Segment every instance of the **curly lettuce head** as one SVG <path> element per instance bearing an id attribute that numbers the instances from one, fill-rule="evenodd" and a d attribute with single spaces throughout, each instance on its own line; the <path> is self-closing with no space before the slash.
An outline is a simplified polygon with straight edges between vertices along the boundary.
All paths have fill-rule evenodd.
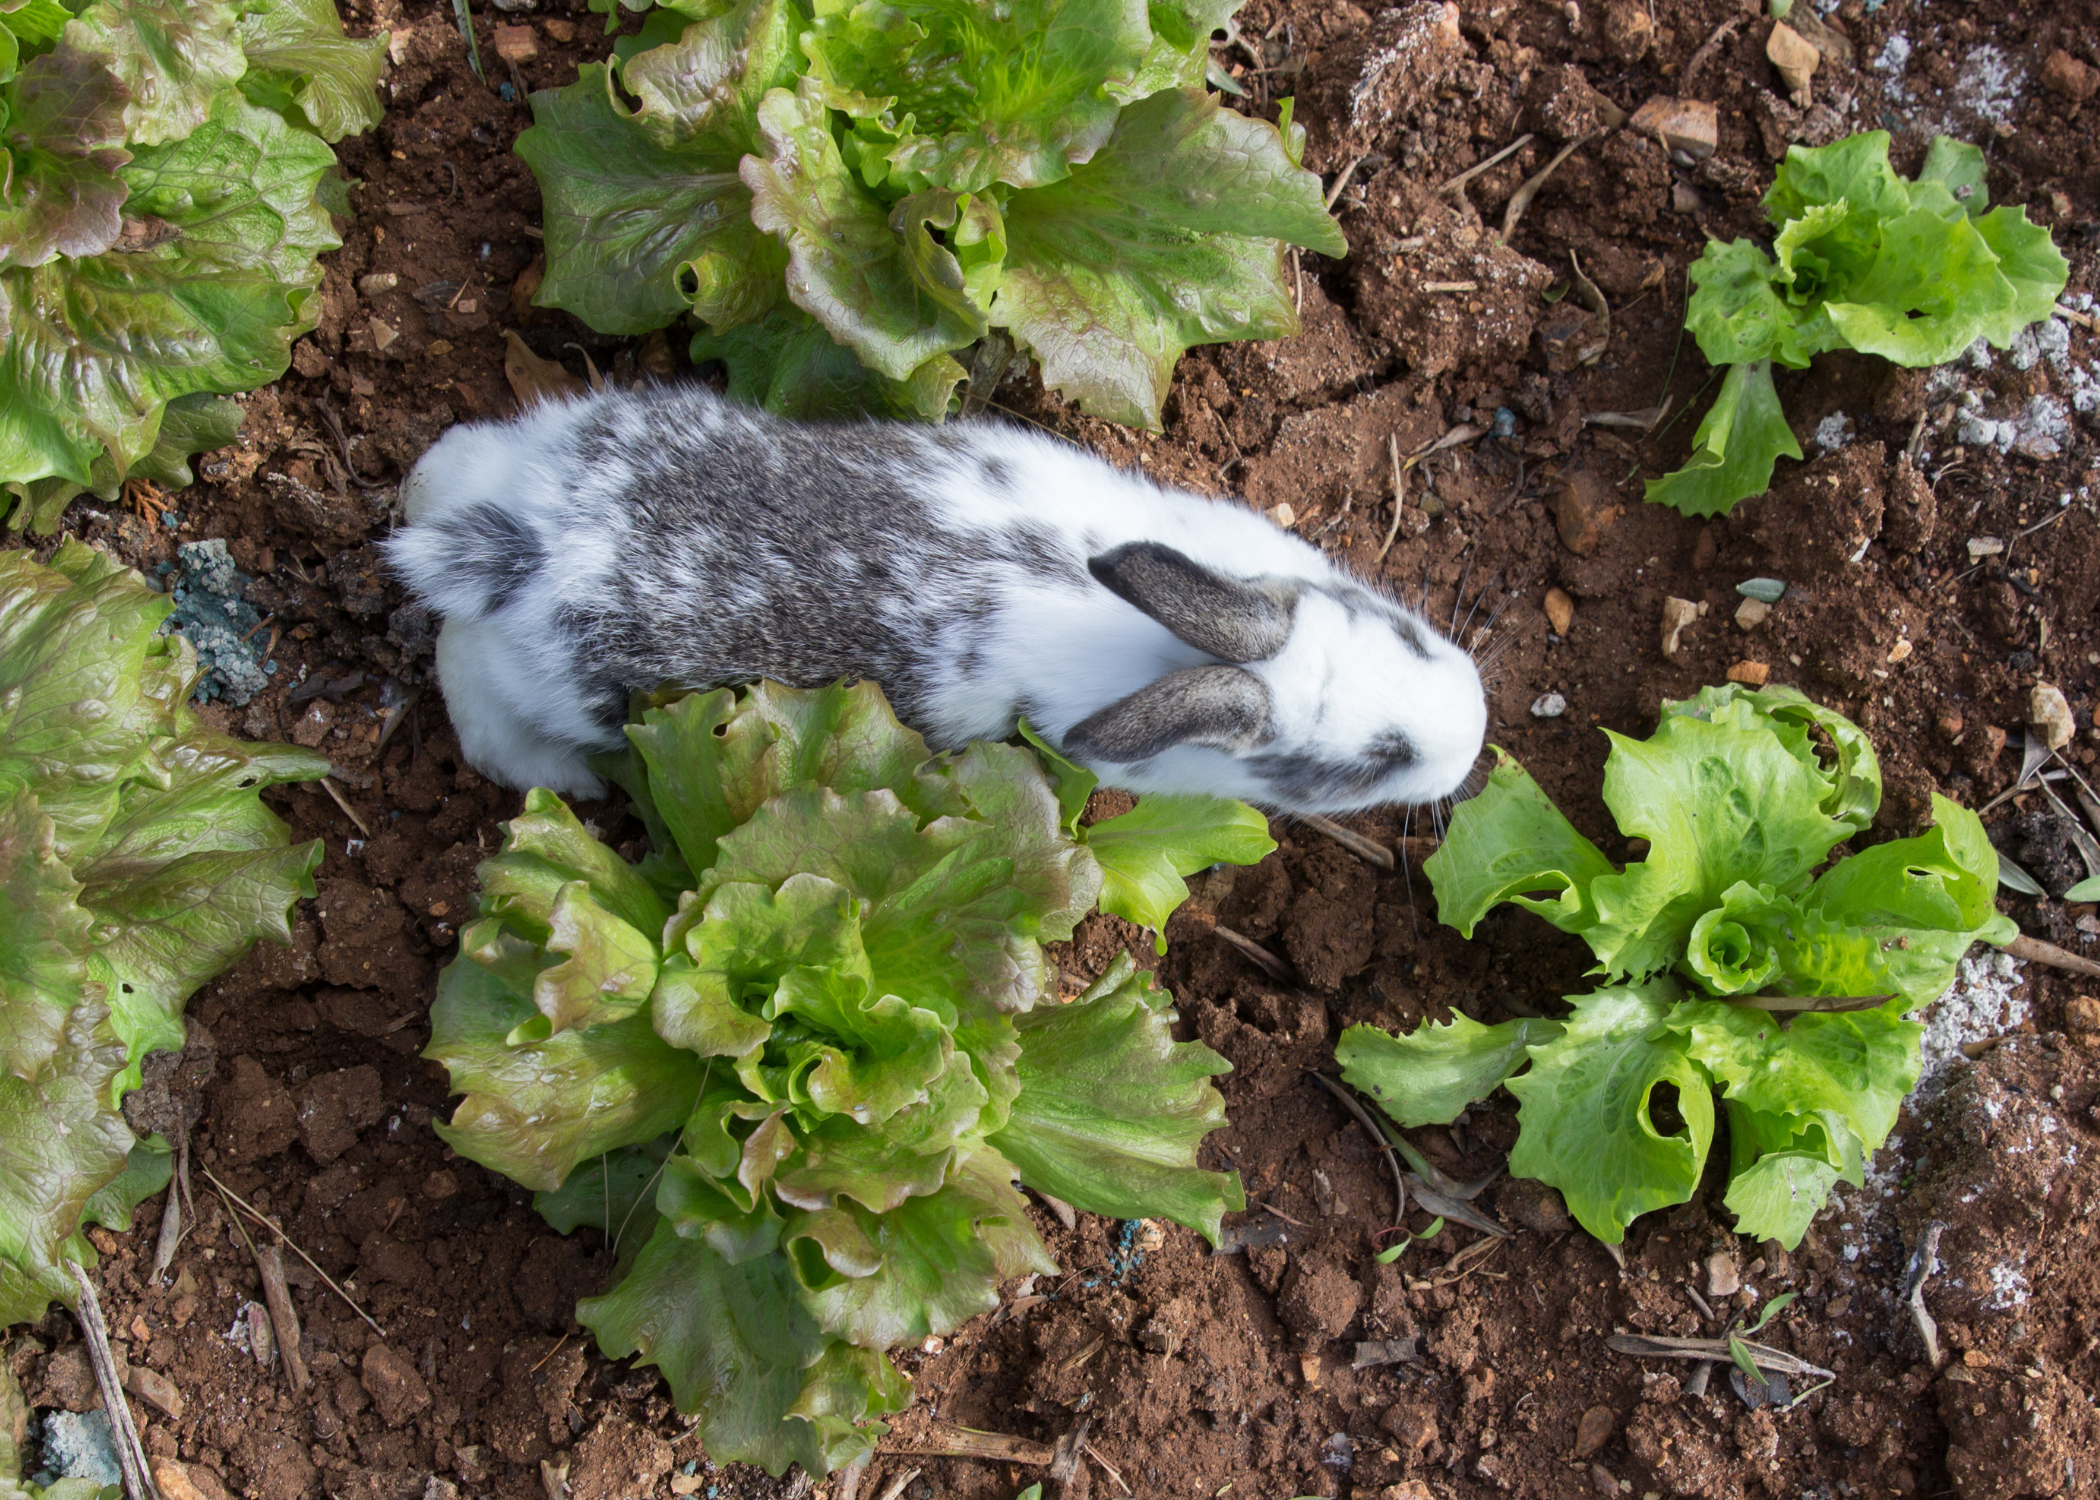
<path id="1" fill-rule="evenodd" d="M 936 761 L 869 685 L 801 693 L 768 685 L 687 696 L 647 710 L 614 767 L 651 832 L 655 853 L 632 867 L 592 837 L 556 796 L 535 790 L 482 874 L 481 912 L 440 983 L 431 1048 L 465 1096 L 443 1134 L 459 1151 L 540 1190 L 540 1208 L 561 1229 L 597 1224 L 621 1246 L 621 1281 L 578 1311 L 610 1356 L 639 1352 L 660 1366 L 715 1457 L 821 1470 L 853 1460 L 909 1394 L 882 1351 L 994 1307 L 999 1280 L 1052 1265 L 1028 1222 L 1015 1178 L 1102 1213 L 1168 1215 L 1216 1237 L 1220 1213 L 1241 1201 L 1236 1180 L 1195 1168 L 1195 1145 L 1224 1118 L 1209 1077 L 1226 1067 L 1208 1048 L 1172 1041 L 1163 997 L 1126 963 L 1066 1006 L 1047 994 L 1042 940 L 1066 938 L 1101 893 L 1101 867 L 1066 827 L 1058 799 L 1030 751 L 986 743 Z"/>

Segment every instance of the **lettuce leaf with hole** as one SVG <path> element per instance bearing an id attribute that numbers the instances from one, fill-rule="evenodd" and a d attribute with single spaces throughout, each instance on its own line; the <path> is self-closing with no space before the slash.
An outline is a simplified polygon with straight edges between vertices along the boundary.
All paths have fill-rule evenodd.
<path id="1" fill-rule="evenodd" d="M 1747 239 L 1710 243 L 1694 265 L 1686 323 L 1709 362 L 1728 369 L 1720 393 L 1695 434 L 1691 459 L 1681 470 L 1647 485 L 1647 498 L 1695 516 L 1726 514 L 1739 500 L 1768 490 L 1777 457 L 1802 457 L 1782 413 L 1770 365 L 1807 369 L 1813 354 L 1849 348 L 1914 368 L 1948 363 L 1979 339 L 2004 349 L 2026 325 L 2051 317 L 2069 270 L 2045 228 L 2028 223 L 2024 208 L 1989 208 L 1983 153 L 1973 145 L 1938 137 L 1915 181 L 1904 179 L 1889 164 L 1889 135 L 1870 131 L 1819 148 L 1791 147 L 1763 201 L 1776 236 L 1770 253 Z"/>
<path id="2" fill-rule="evenodd" d="M 1446 1121 L 1503 1083 L 1522 1101 L 1512 1170 L 1559 1186 L 1584 1227 L 1614 1242 L 1637 1213 L 1682 1200 L 1696 1186 L 1712 1134 L 1714 1093 L 1728 1106 L 1732 1207 L 1744 1231 L 1795 1244 L 1836 1180 L 1859 1181 L 1864 1157 L 1881 1146 L 1918 1077 L 1920 1026 L 1907 1017 L 1944 994 L 1973 942 L 2007 943 L 2018 931 L 1995 907 L 1998 860 L 1976 814 L 1938 796 L 1926 831 L 1846 854 L 1841 846 L 1871 827 L 1882 794 L 1878 758 L 1858 726 L 1791 689 L 1728 685 L 1663 705 L 1656 731 L 1644 741 L 1611 733 L 1602 796 L 1623 834 L 1648 841 L 1645 857 L 1616 869 L 1505 755 L 1480 794 L 1454 810 L 1448 837 L 1426 865 L 1442 918 L 1467 933 L 1494 904 L 1514 903 L 1585 939 L 1611 987 L 1574 999 L 1566 1021 L 1518 1020 L 1487 1028 L 1462 1017 L 1397 1038 L 1354 1026 L 1337 1049 L 1347 1077 L 1405 1127 Z M 1656 1127 L 1652 1091 L 1668 1083 L 1683 1128 Z M 1835 1009 L 1799 1009 L 1784 1002 L 1806 997 L 1842 1003 Z"/>
<path id="3" fill-rule="evenodd" d="M 636 1352 L 662 1368 L 716 1460 L 824 1468 L 862 1455 L 909 1392 L 882 1353 L 891 1344 L 944 1332 L 994 1305 L 1000 1281 L 1052 1267 L 1014 1183 L 1027 1182 L 1105 1212 L 1172 1216 L 1215 1237 L 1222 1208 L 1241 1202 L 1236 1179 L 1197 1167 L 1195 1147 L 1224 1117 L 1210 1079 L 1226 1064 L 1201 1044 L 1173 1042 L 1163 1002 L 1124 967 L 1078 1002 L 1056 1004 L 1041 943 L 1069 938 L 1102 889 L 1101 866 L 1072 830 L 1034 752 L 985 742 L 936 758 L 865 683 L 804 692 L 777 687 L 643 697 L 624 752 L 601 760 L 662 848 L 632 865 L 597 841 L 554 794 L 535 789 L 480 874 L 480 912 L 440 980 L 430 1049 L 464 1097 L 439 1133 L 458 1151 L 538 1190 L 537 1205 L 557 1228 L 597 1225 L 615 1241 L 615 1285 L 577 1310 L 612 1358 Z"/>
<path id="4" fill-rule="evenodd" d="M 296 844 L 258 796 L 265 787 L 325 774 L 327 760 L 291 746 L 243 744 L 203 727 L 188 704 L 199 669 L 184 639 L 158 632 L 173 603 L 107 557 L 69 538 L 46 565 L 21 552 L 0 552 L 0 1321 L 37 1319 L 51 1300 L 76 1294 L 64 1262 L 94 1263 L 80 1227 L 84 1217 L 121 1228 L 138 1200 L 166 1183 L 167 1146 L 135 1141 L 118 1110 L 150 1051 L 182 1047 L 181 1009 L 192 993 L 266 937 L 288 942 L 291 905 L 313 893 L 320 843 Z"/>
<path id="5" fill-rule="evenodd" d="M 67 25 L 64 39 L 69 50 L 99 62 L 118 81 L 126 98 L 121 113 L 126 142 L 141 146 L 157 145 L 185 137 L 208 120 L 215 100 L 240 79 L 247 66 L 237 32 L 239 9 L 231 0 L 96 0 Z"/>

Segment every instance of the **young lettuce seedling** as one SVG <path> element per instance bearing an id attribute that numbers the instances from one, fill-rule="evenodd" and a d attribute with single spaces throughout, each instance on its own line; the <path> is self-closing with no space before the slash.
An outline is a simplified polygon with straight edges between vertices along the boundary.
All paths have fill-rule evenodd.
<path id="1" fill-rule="evenodd" d="M 2024 326 L 2050 317 L 2069 271 L 2045 228 L 2028 223 L 2024 207 L 1990 209 L 1981 149 L 1944 136 L 1935 140 L 1916 181 L 1901 178 L 1889 164 L 1889 134 L 1871 131 L 1819 148 L 1791 147 L 1764 202 L 1776 234 L 1771 252 L 1748 239 L 1710 243 L 1689 272 L 1696 286 L 1685 319 L 1709 362 L 1727 370 L 1718 396 L 1695 434 L 1692 456 L 1683 469 L 1647 485 L 1647 498 L 1694 517 L 1728 513 L 1738 501 L 1767 491 L 1777 457 L 1803 457 L 1780 407 L 1772 366 L 1806 369 L 1816 353 L 1851 348 L 1912 368 L 1945 364 L 1980 338 L 2002 350 Z"/>
<path id="2" fill-rule="evenodd" d="M 1468 937 L 1489 909 L 1507 901 L 1587 941 L 1607 986 L 1572 999 L 1569 1016 L 1483 1025 L 1462 1014 L 1397 1037 L 1365 1025 L 1348 1028 L 1337 1049 L 1345 1080 L 1368 1093 L 1403 1127 L 1444 1122 L 1503 1084 L 1521 1101 L 1511 1172 L 1555 1185 L 1586 1230 L 1615 1244 L 1638 1214 L 1688 1200 L 1702 1176 L 1715 1128 L 1715 1091 L 1726 1108 L 1730 1147 L 1728 1205 L 1742 1233 L 1795 1246 L 1839 1178 L 1857 1185 L 1918 1077 L 1921 1027 L 1907 1017 L 1942 995 L 1972 942 L 2008 943 L 2018 932 L 1995 908 L 1997 858 L 1976 814 L 1936 795 L 1932 828 L 1825 864 L 1835 847 L 1868 829 L 1882 793 L 1877 759 L 1862 730 L 1791 689 L 1729 685 L 1664 705 L 1657 732 L 1644 742 L 1612 734 L 1602 794 L 1626 836 L 1649 841 L 1647 856 L 1619 870 L 1552 805 L 1529 775 L 1504 754 L 1481 795 L 1456 807 L 1446 841 L 1427 864 L 1441 919 Z M 1674 1088 L 1680 1127 L 1658 1128 L 1654 1095 Z"/>

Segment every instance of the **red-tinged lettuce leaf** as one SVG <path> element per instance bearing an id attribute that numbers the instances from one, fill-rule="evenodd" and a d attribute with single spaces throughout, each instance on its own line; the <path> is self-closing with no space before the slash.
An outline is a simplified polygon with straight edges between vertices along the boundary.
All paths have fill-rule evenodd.
<path id="1" fill-rule="evenodd" d="M 545 944 L 551 933 L 554 907 L 564 886 L 583 881 L 602 908 L 652 940 L 661 934 L 672 912 L 637 872 L 585 829 L 565 802 L 543 787 L 527 792 L 521 815 L 508 821 L 503 851 L 478 869 L 483 910 L 498 915 L 535 943 Z"/>
<path id="2" fill-rule="evenodd" d="M 236 31 L 238 7 L 229 0 L 96 0 L 67 26 L 62 47 L 96 60 L 120 82 L 125 96 L 122 117 L 126 142 L 134 146 L 153 146 L 185 137 L 209 119 L 215 99 L 241 77 L 247 66 Z"/>
<path id="3" fill-rule="evenodd" d="M 766 1254 L 733 1265 L 703 1240 L 684 1238 L 665 1219 L 640 1253 L 628 1275 L 607 1295 L 579 1302 L 577 1316 L 611 1359 L 635 1354 L 664 1373 L 679 1409 L 698 1416 L 700 1439 L 715 1462 L 755 1462 L 777 1478 L 793 1462 L 818 1475 L 868 1449 L 859 1423 L 903 1408 L 909 1390 L 878 1355 L 873 1362 L 856 1359 L 852 1350 L 826 1358 L 833 1345 L 798 1297 L 798 1286 L 785 1258 Z"/>
<path id="4" fill-rule="evenodd" d="M 1212 95 L 1170 89 L 1122 110 L 1111 138 L 1093 158 L 1061 182 L 1012 197 L 1006 208 L 1007 259 L 991 321 L 1010 330 L 1042 361 L 1044 380 L 1094 414 L 1153 429 L 1176 362 L 1192 344 L 1285 335 L 1298 327 L 1285 272 L 1285 241 L 1339 257 L 1347 245 L 1323 205 L 1319 179 L 1290 161 L 1274 125 L 1222 110 Z"/>
<path id="5" fill-rule="evenodd" d="M 998 1283 L 1032 1272 L 1053 1273 L 1058 1269 L 1029 1224 L 1024 1201 L 1012 1185 L 1012 1168 L 993 1150 L 981 1149 L 936 1193 L 907 1199 L 890 1213 L 877 1214 L 852 1203 L 791 1218 L 784 1232 L 791 1258 L 808 1292 L 804 1299 L 826 1333 L 866 1349 L 882 1349 L 952 1332 L 969 1318 L 998 1307 Z"/>
<path id="6" fill-rule="evenodd" d="M 1519 1137 L 1509 1159 L 1512 1174 L 1545 1182 L 1561 1191 L 1572 1215 L 1594 1236 L 1614 1245 L 1622 1241 L 1626 1225 L 1643 1212 L 1688 1201 L 1695 1192 L 1711 1145 L 1714 1123 L 1712 1080 L 1688 1054 L 1686 1037 L 1666 1026 L 1683 991 L 1667 977 L 1640 987 L 1616 987 L 1575 998 L 1561 1035 L 1529 1048 L 1531 1067 L 1506 1082 L 1519 1101 Z M 1656 1089 L 1672 1087 L 1683 1128 L 1669 1135 L 1657 1129 L 1653 1113 Z"/>
<path id="7" fill-rule="evenodd" d="M 1521 1018 L 1488 1027 L 1455 1010 L 1447 1024 L 1426 1021 L 1411 1033 L 1395 1035 L 1365 1024 L 1346 1028 L 1335 1050 L 1344 1081 L 1370 1095 L 1402 1127 L 1451 1123 L 1464 1108 L 1486 1097 L 1529 1062 L 1529 1049 L 1560 1036 L 1563 1023 L 1542 1018 Z"/>
<path id="8" fill-rule="evenodd" d="M 120 233 L 127 187 L 116 173 L 130 157 L 124 149 L 123 88 L 96 59 L 64 47 L 32 59 L 0 94 L 0 230 L 0 273 L 12 268 L 40 266 L 60 256 L 94 256 L 115 243 Z M 12 340 L 4 304 L 0 304 L 0 340 Z M 4 450 L 0 448 L 0 477 L 8 472 Z"/>
<path id="9" fill-rule="evenodd" d="M 957 258 L 927 238 L 927 216 L 899 218 L 848 169 L 831 130 L 822 88 L 813 78 L 804 78 L 794 94 L 780 88 L 767 95 L 757 113 L 765 150 L 742 160 L 742 179 L 751 192 L 751 219 L 759 228 L 777 235 L 789 254 L 786 283 L 789 298 L 875 371 L 893 381 L 906 382 L 926 362 L 976 341 L 988 328 L 984 312 L 970 299 Z"/>
<path id="10" fill-rule="evenodd" d="M 1143 0 L 1025 0 L 997 7 L 977 0 L 862 0 L 858 3 L 821 4 L 805 45 L 816 77 L 835 108 L 878 116 L 899 139 L 885 156 L 893 170 L 955 191 L 976 192 L 998 182 L 1025 189 L 1055 183 L 1102 148 L 1116 122 L 1118 103 L 1106 85 L 1137 73 L 1152 41 Z"/>
<path id="11" fill-rule="evenodd" d="M 1226 1060 L 1199 1042 L 1177 1043 L 1172 1038 L 1168 1000 L 1123 954 L 1085 995 L 1065 1006 L 1042 1006 L 1014 1019 L 1023 1050 L 1017 1066 L 1022 1087 L 1006 1125 L 988 1141 L 1016 1167 L 1023 1183 L 1091 1212 L 1127 1218 L 1163 1215 L 1196 1230 L 1216 1244 L 1223 1213 L 1245 1207 L 1237 1173 L 1206 1172 L 1197 1165 L 1196 1150 L 1205 1136 L 1225 1123 L 1223 1100 L 1208 1079 L 1231 1070 Z"/>
<path id="12" fill-rule="evenodd" d="M 846 1115 L 832 1115 L 796 1133 L 795 1151 L 781 1163 L 773 1188 L 782 1201 L 804 1209 L 828 1208 L 850 1199 L 875 1212 L 888 1213 L 910 1198 L 936 1192 L 981 1140 L 981 1117 L 989 1096 L 965 1058 L 957 1057 L 928 1087 L 925 1101 L 900 1111 L 878 1126 L 863 1125 Z"/>
<path id="13" fill-rule="evenodd" d="M 462 958 L 445 968 L 432 1009 L 432 1039 L 424 1054 L 449 1068 L 454 1092 L 466 1094 L 449 1122 L 434 1126 L 457 1151 L 536 1190 L 555 1191 L 582 1161 L 617 1148 L 649 1141 L 684 1124 L 705 1077 L 701 1060 L 658 1039 L 643 1014 L 512 1044 L 510 1037 L 540 1014 L 514 974 L 482 966 L 473 953 L 499 941 L 486 921 L 462 932 Z"/>
<path id="14" fill-rule="evenodd" d="M 704 320 L 724 329 L 761 318 L 782 298 L 781 273 L 787 257 L 751 220 L 751 195 L 737 171 L 750 145 L 748 127 L 733 110 L 719 108 L 693 115 L 646 112 L 640 120 L 625 115 L 615 101 L 606 65 L 590 63 L 572 86 L 533 95 L 534 125 L 519 136 L 514 148 L 533 170 L 544 197 L 548 275 L 535 299 L 540 305 L 564 308 L 605 333 L 638 334 L 671 324 L 690 308 Z M 703 81 L 688 77 L 686 87 L 698 90 Z"/>
<path id="15" fill-rule="evenodd" d="M 388 38 L 384 31 L 366 39 L 347 38 L 334 0 L 246 0 L 237 36 L 248 67 L 239 84 L 250 101 L 302 120 L 324 140 L 331 143 L 378 126 L 384 112 L 377 88 L 385 68 Z"/>
<path id="16" fill-rule="evenodd" d="M 321 278 L 315 256 L 339 243 L 313 193 L 333 154 L 311 135 L 229 93 L 220 95 L 211 120 L 183 141 L 148 149 L 123 170 L 131 213 L 161 220 L 175 235 L 160 244 L 0 273 L 0 326 L 7 338 L 0 360 L 0 483 L 15 489 L 46 479 L 108 488 L 157 446 L 164 403 L 200 391 L 235 392 L 268 383 L 288 367 L 290 343 L 319 313 L 310 296 Z"/>
<path id="17" fill-rule="evenodd" d="M 691 342 L 689 356 L 694 364 L 720 359 L 728 368 L 730 399 L 799 421 L 859 420 L 874 414 L 905 420 L 939 421 L 949 412 L 955 389 L 969 373 L 945 352 L 928 360 L 903 381 L 893 381 L 860 362 L 856 355 L 800 309 L 787 307 L 773 310 L 762 323 L 737 326 L 719 334 L 702 331 Z"/>

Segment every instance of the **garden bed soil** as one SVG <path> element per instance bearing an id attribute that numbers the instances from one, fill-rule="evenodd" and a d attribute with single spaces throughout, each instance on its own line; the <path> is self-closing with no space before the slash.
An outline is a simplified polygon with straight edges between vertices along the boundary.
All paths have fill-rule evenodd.
<path id="1" fill-rule="evenodd" d="M 2081 725 L 2070 763 L 2095 767 L 2100 539 L 2091 409 L 2100 341 L 2080 323 L 2064 345 L 1930 375 L 1834 355 L 1779 385 L 1810 462 L 1782 464 L 1775 493 L 1705 525 L 1641 503 L 1640 484 L 1682 462 L 1712 374 L 1681 331 L 1686 268 L 1706 239 L 1759 232 L 1759 196 L 1784 145 L 1886 127 L 1907 170 L 1941 129 L 1985 145 L 1995 199 L 2026 204 L 2072 260 L 2071 295 L 2100 291 L 2094 4 L 1842 0 L 1831 19 L 1851 44 L 1795 103 L 1762 56 L 1767 21 L 1723 2 L 1468 0 L 1455 13 L 1250 0 L 1230 63 L 1260 109 L 1293 92 L 1327 181 L 1354 161 L 1338 205 L 1351 255 L 1302 263 L 1303 334 L 1283 342 L 1197 351 L 1182 362 L 1159 437 L 1089 422 L 1021 380 L 1000 405 L 1165 481 L 1290 509 L 1296 530 L 1450 622 L 1492 618 L 1492 733 L 1609 854 L 1626 854 L 1597 795 L 1608 730 L 1647 735 L 1661 699 L 1761 668 L 1861 722 L 1879 749 L 1889 788 L 1874 836 L 1915 830 L 1935 789 L 1979 808 L 2014 782 L 2035 683 L 2060 687 Z M 1874 1165 L 1790 1254 L 1730 1233 L 1719 1162 L 1694 1201 L 1637 1222 L 1618 1262 L 1533 1185 L 1501 1179 L 1479 1201 L 1516 1236 L 1481 1255 L 1456 1227 L 1379 1266 L 1371 1239 L 1392 1217 L 1391 1184 L 1361 1130 L 1312 1082 L 1344 1025 L 1538 1014 L 1587 986 L 1582 945 L 1506 908 L 1466 943 L 1435 922 L 1412 828 L 1397 811 L 1351 821 L 1405 856 L 1389 873 L 1289 822 L 1262 866 L 1201 876 L 1160 968 L 1182 1022 L 1234 1064 L 1204 1165 L 1241 1171 L 1251 1201 L 1217 1254 L 1186 1230 L 1035 1216 L 1064 1272 L 900 1361 L 919 1393 L 860 1487 L 862 1495 L 1009 1497 L 1043 1470 L 917 1455 L 950 1423 L 1049 1443 L 1086 1421 L 1094 1493 L 1162 1496 L 1943 1497 L 2100 1495 L 2100 1217 L 2100 1011 L 2064 973 L 1984 962 L 1951 1056 Z M 128 1235 L 96 1231 L 104 1305 L 122 1350 L 180 1392 L 180 1416 L 142 1407 L 172 1497 L 575 1496 L 810 1494 L 809 1481 L 710 1465 L 653 1373 L 602 1360 L 570 1317 L 610 1267 L 595 1234 L 553 1235 L 520 1189 L 451 1154 L 430 1130 L 447 1107 L 444 1071 L 420 1058 L 433 983 L 516 800 L 463 765 L 431 687 L 379 748 L 388 708 L 425 681 L 429 632 L 378 566 L 396 481 L 450 422 L 510 412 L 506 333 L 582 378 L 688 377 L 676 340 L 606 340 L 528 301 L 539 272 L 536 187 L 508 145 L 528 120 L 519 90 L 560 84 L 605 48 L 599 18 L 557 4 L 479 21 L 489 83 L 474 79 L 447 5 L 348 0 L 352 31 L 394 33 L 385 122 L 342 148 L 355 208 L 291 375 L 249 398 L 243 443 L 206 459 L 172 526 L 79 505 L 67 524 L 151 572 L 184 540 L 227 538 L 274 630 L 274 686 L 247 707 L 211 709 L 232 730 L 324 748 L 346 805 L 313 786 L 272 795 L 327 855 L 289 951 L 267 946 L 191 1003 L 205 1111 L 195 1134 L 198 1223 L 165 1285 L 149 1276 L 158 1199 Z M 1792 1411 L 1751 1410 L 1724 1379 L 1608 1351 L 1615 1330 L 1691 1336 L 1780 1291 L 1801 1296 L 1767 1334 L 1837 1377 Z M 205 1171 L 270 1215 L 373 1317 L 376 1333 L 299 1263 L 291 1276 L 314 1382 L 302 1396 L 247 1351 L 238 1325 L 257 1276 Z M 91 1407 L 71 1318 L 56 1312 L 8 1346 L 34 1404 Z M 1664 93 L 1715 104 L 1719 149 L 1690 165 L 1608 117 Z M 1501 1166 L 1516 1131 L 1506 1095 L 1416 1142 L 1460 1178 Z M 2024 797 L 1990 813 L 1999 843 L 2053 881 L 2062 832 Z M 1904 1304 L 1906 1261 L 1930 1222 L 1947 1225 L 1925 1294 L 1947 1353 L 1934 1369 Z M 1097 916 L 1056 957 L 1074 987 L 1123 949 L 1155 962 L 1131 928 Z M 2007 898 L 2026 931 L 2095 954 L 2093 910 Z M 1494 234 L 1519 183 L 1593 128 L 1530 204 L 1506 249 Z M 1607 352 L 1577 361 L 1604 331 L 1579 292 L 1549 303 L 1576 255 L 1612 309 Z M 1735 624 L 1739 580 L 1784 578 L 1789 593 L 1754 630 Z M 1281 954 L 1300 981 L 1280 984 L 1210 933 L 1208 917 Z M 1463 427 L 1485 432 L 1412 468 L 1396 527 L 1391 460 Z M 1437 184 L 1530 131 L 1530 144 L 1452 194 Z M 1665 660 L 1660 619 L 1670 597 L 1703 610 Z M 1358 1341 L 1413 1341 L 1409 1359 L 1353 1369 Z M 1587 420 L 1670 404 L 1655 432 Z M 618 844 L 639 830 L 607 804 L 583 809 Z M 1573 605 L 1565 630 L 1542 611 L 1549 588 Z"/>

